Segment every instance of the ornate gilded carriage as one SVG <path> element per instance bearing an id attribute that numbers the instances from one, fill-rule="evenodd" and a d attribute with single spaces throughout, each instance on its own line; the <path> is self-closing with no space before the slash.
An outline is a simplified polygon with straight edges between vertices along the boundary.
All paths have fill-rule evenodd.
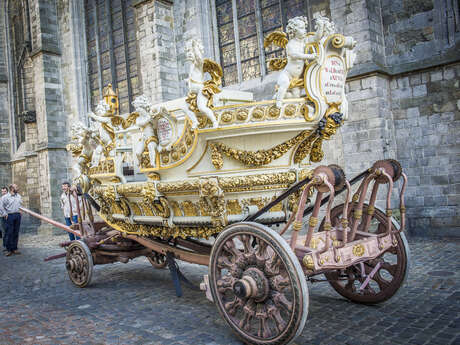
<path id="1" fill-rule="evenodd" d="M 242 340 L 251 344 L 287 344 L 303 331 L 308 309 L 307 280 L 314 282 L 316 275 L 323 273 L 337 292 L 355 302 L 370 304 L 382 302 L 392 297 L 404 281 L 408 268 L 408 248 L 403 233 L 405 214 L 403 195 L 407 179 L 396 160 L 379 161 L 349 182 L 339 166 L 311 166 L 323 159 L 322 143 L 332 136 L 348 117 L 348 107 L 344 89 L 347 73 L 354 63 L 354 39 L 333 32 L 333 24 L 325 18 L 317 19 L 317 32 L 305 34 L 304 18 L 292 18 L 289 36 L 280 32 L 267 36 L 266 44 L 274 43 L 287 48 L 287 58 L 271 61 L 269 65 L 281 71 L 274 100 L 254 101 L 251 93 L 219 89 L 222 71 L 216 63 L 201 57 L 200 43 L 191 43 L 188 52 L 192 63 L 189 81 L 190 94 L 185 98 L 153 105 L 143 96 L 135 100 L 136 112 L 118 115 L 117 96 L 110 86 L 105 89 L 105 98 L 91 117 L 97 120 L 96 125 L 89 128 L 77 123 L 73 128 L 73 142 L 67 147 L 76 156 L 75 175 L 84 197 L 82 210 L 78 205 L 79 224 L 70 228 L 49 220 L 55 225 L 81 236 L 81 240 L 66 243 L 66 265 L 71 279 L 77 286 L 84 287 L 91 281 L 93 265 L 127 261 L 138 256 L 146 256 L 155 268 L 164 268 L 167 263 L 178 282 L 180 278 L 174 258 L 210 267 L 201 286 L 209 299 L 215 302 L 221 315 Z M 403 181 L 400 196 L 401 227 L 392 219 L 391 194 L 398 179 Z M 378 192 L 385 188 L 386 212 L 375 206 Z M 334 197 L 342 192 L 346 194 L 344 203 L 334 207 Z M 302 48 L 293 54 L 291 40 Z M 320 209 L 325 203 L 324 218 L 319 222 Z M 351 186 L 361 180 L 353 194 Z M 275 231 L 273 225 L 282 225 L 282 230 Z M 93 209 L 98 211 L 99 219 L 93 216 Z M 292 76 L 299 67 L 302 74 Z M 177 294 L 181 294 L 180 285 L 176 284 Z M 205 73 L 210 73 L 212 79 L 205 79 Z"/>

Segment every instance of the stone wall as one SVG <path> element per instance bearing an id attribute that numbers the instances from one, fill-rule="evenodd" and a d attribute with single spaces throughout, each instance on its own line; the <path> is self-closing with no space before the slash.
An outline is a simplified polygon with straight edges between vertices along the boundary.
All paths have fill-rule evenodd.
<path id="1" fill-rule="evenodd" d="M 158 103 L 179 97 L 178 86 L 177 62 L 175 45 L 174 30 L 174 20 L 173 7 L 171 3 L 167 1 L 141 1 L 136 7 L 136 20 L 137 26 L 136 35 L 138 43 L 138 50 L 140 66 L 143 66 L 140 70 L 141 81 L 143 94 L 149 97 L 153 103 Z"/>
<path id="2" fill-rule="evenodd" d="M 455 64 L 423 71 L 400 75 L 391 81 L 391 106 L 394 117 L 396 141 L 398 150 L 397 156 L 409 177 L 409 185 L 407 189 L 407 198 L 409 225 L 412 232 L 418 235 L 438 235 L 459 236 L 460 216 L 460 143 L 459 139 L 460 121 L 460 64 Z"/>
<path id="3" fill-rule="evenodd" d="M 11 146 L 10 115 L 9 90 L 8 85 L 7 47 L 6 40 L 5 9 L 4 3 L 0 7 L 0 186 L 4 186 L 11 182 L 11 167 L 9 163 L 10 159 Z"/>
<path id="4" fill-rule="evenodd" d="M 400 73 L 411 69 L 431 66 L 458 60 L 458 52 L 460 48 L 460 23 L 458 1 L 412 0 L 403 0 L 399 1 L 383 0 L 381 4 L 381 15 L 383 19 L 383 29 L 385 33 L 385 53 L 388 67 L 391 73 Z M 456 10 L 451 6 L 457 6 Z"/>

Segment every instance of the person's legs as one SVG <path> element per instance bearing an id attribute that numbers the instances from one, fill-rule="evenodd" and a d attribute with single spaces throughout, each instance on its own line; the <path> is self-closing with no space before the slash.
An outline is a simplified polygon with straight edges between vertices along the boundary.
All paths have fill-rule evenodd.
<path id="1" fill-rule="evenodd" d="M 73 215 L 72 218 L 73 223 L 76 224 L 78 223 L 78 215 Z M 70 235 L 74 236 L 75 239 L 78 240 L 80 239 L 80 237 L 76 236 L 73 234 Z"/>
<path id="2" fill-rule="evenodd" d="M 2 217 L 1 219 L 3 234 L 3 246 L 6 250 L 7 236 L 7 223 L 6 219 Z"/>
<path id="3" fill-rule="evenodd" d="M 14 215 L 13 213 L 14 218 L 13 223 L 13 229 L 11 243 L 11 248 L 13 252 L 17 251 L 18 247 L 17 249 L 19 235 L 20 225 L 21 220 L 21 216 L 19 213 L 15 213 Z"/>
<path id="4" fill-rule="evenodd" d="M 12 234 L 14 230 L 14 224 L 13 226 L 14 221 L 12 215 L 8 215 L 8 217 L 6 221 L 7 225 L 6 230 L 6 248 L 8 253 L 6 254 L 12 253 L 13 249 L 12 248 L 12 242 L 13 234 Z"/>
<path id="5" fill-rule="evenodd" d="M 71 226 L 72 225 L 71 218 L 69 217 L 65 217 L 65 221 L 67 226 Z M 76 240 L 75 239 L 75 238 L 74 234 L 70 233 L 68 233 L 70 241 Z"/>

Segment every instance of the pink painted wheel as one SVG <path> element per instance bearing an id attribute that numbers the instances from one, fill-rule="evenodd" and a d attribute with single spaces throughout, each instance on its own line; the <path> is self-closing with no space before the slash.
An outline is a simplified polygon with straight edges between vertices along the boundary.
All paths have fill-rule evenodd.
<path id="1" fill-rule="evenodd" d="M 389 249 L 380 256 L 375 259 L 364 262 L 363 266 L 359 265 L 354 265 L 342 270 L 331 271 L 324 274 L 329 281 L 330 285 L 342 296 L 354 302 L 365 304 L 377 304 L 387 301 L 395 295 L 403 284 L 407 276 L 409 269 L 409 248 L 404 233 L 395 234 L 397 245 Z M 385 213 L 376 208 L 368 232 L 378 234 L 385 232 L 387 223 Z M 344 204 L 335 207 L 331 212 L 331 221 L 333 226 L 339 225 L 341 219 Z M 365 288 L 361 290 L 359 289 L 366 278 L 362 276 L 362 271 L 363 267 L 366 276 L 370 274 L 379 263 L 380 266 L 373 277 Z M 350 204 L 348 210 L 348 219 L 351 225 L 352 217 L 352 204 Z M 364 204 L 363 209 L 363 214 L 367 215 L 368 204 Z M 392 230 L 397 230 L 397 225 L 394 221 L 392 225 Z M 362 231 L 363 221 L 358 227 L 358 231 Z M 321 225 L 319 231 L 323 230 L 324 219 Z"/>
<path id="2" fill-rule="evenodd" d="M 308 289 L 300 263 L 287 243 L 280 235 L 268 227 L 255 223 L 236 223 L 228 227 L 218 236 L 212 249 L 209 268 L 211 293 L 221 315 L 231 328 L 245 343 L 266 345 L 287 344 L 294 340 L 302 331 L 308 314 Z"/>

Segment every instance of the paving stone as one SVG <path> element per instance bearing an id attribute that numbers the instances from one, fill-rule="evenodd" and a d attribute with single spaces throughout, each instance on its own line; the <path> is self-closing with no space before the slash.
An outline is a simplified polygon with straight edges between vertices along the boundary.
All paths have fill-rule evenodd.
<path id="1" fill-rule="evenodd" d="M 138 258 L 127 264 L 114 264 L 95 267 L 91 284 L 83 289 L 75 287 L 68 278 L 63 259 L 47 262 L 42 261 L 45 257 L 63 252 L 57 245 L 66 239 L 66 235 L 47 238 L 41 236 L 25 235 L 20 238 L 21 255 L 9 257 L 0 256 L 0 291 L 5 292 L 0 295 L 0 344 L 172 344 L 189 345 L 242 344 L 220 317 L 214 304 L 210 303 L 201 292 L 192 291 L 185 288 L 183 297 L 176 298 L 168 270 L 154 270 L 145 258 Z M 453 240 L 433 240 L 413 238 L 409 240 L 412 261 L 408 279 L 398 295 L 381 305 L 367 306 L 351 303 L 339 296 L 327 283 L 309 284 L 310 298 L 309 314 L 306 327 L 293 344 L 347 344 L 351 345 L 370 344 L 459 344 L 460 312 L 459 304 L 460 286 L 457 260 L 460 247 L 460 242 Z M 180 266 L 186 276 L 196 284 L 200 283 L 202 275 L 207 273 L 207 268 L 180 262 Z M 445 286 L 445 279 L 451 279 L 451 285 Z M 439 284 L 439 279 L 444 280 L 444 284 Z"/>

